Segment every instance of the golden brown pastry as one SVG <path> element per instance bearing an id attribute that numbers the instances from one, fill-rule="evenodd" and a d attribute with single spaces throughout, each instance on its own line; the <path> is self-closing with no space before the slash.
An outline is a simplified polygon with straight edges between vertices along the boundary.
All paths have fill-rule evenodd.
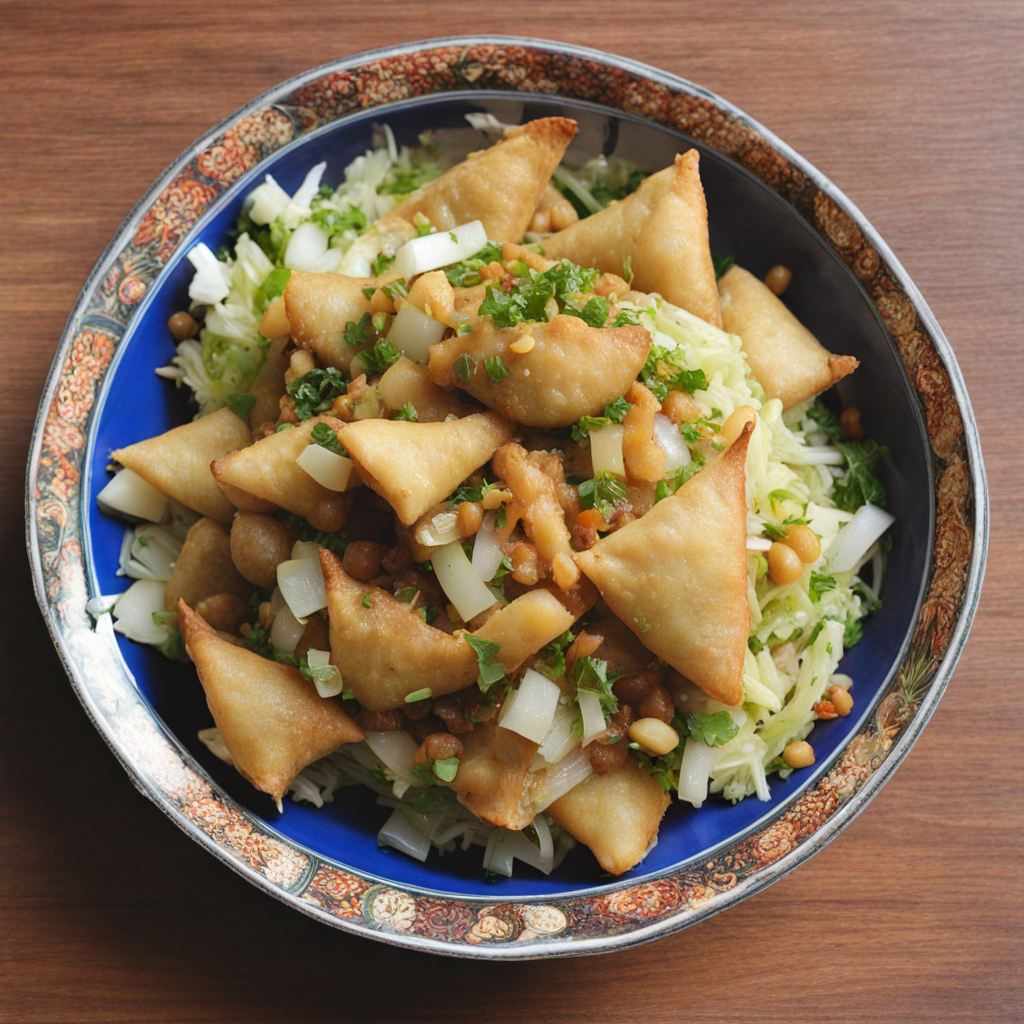
<path id="1" fill-rule="evenodd" d="M 719 283 L 724 330 L 741 337 L 744 354 L 753 376 L 761 385 L 767 397 L 780 399 L 786 410 L 822 392 L 855 370 L 860 362 L 853 357 L 832 355 L 796 318 L 781 300 L 762 281 L 735 264 L 722 277 Z"/>
<path id="2" fill-rule="evenodd" d="M 737 706 L 743 699 L 742 672 L 747 646 L 750 615 L 747 592 L 745 458 L 752 425 L 748 423 L 736 441 L 669 497 L 659 502 L 644 516 L 600 540 L 594 547 L 575 556 L 580 568 L 595 583 L 609 607 L 637 635 L 643 644 L 715 699 Z"/>
<path id="3" fill-rule="evenodd" d="M 573 424 L 584 415 L 599 415 L 607 404 L 624 394 L 642 367 L 652 344 L 649 332 L 641 326 L 593 328 L 575 316 L 557 315 L 549 322 L 529 323 L 497 330 L 491 317 L 482 317 L 473 331 L 430 346 L 430 373 L 435 382 L 446 387 L 459 387 L 501 414 L 529 427 L 552 428 Z M 495 383 L 485 368 L 485 359 L 498 355 L 509 369 L 509 375 Z M 510 347 L 525 337 L 533 338 L 532 348 L 519 354 Z M 462 379 L 458 371 L 469 365 L 468 379 Z M 461 360 L 462 355 L 469 355 L 470 363 Z"/>
<path id="4" fill-rule="evenodd" d="M 130 469 L 164 494 L 193 510 L 223 523 L 230 523 L 235 509 L 216 482 L 210 468 L 211 462 L 248 445 L 250 441 L 249 429 L 244 421 L 226 408 L 154 437 L 114 451 L 111 457 L 123 466 Z"/>
<path id="5" fill-rule="evenodd" d="M 363 740 L 362 731 L 336 701 L 319 697 L 313 684 L 304 679 L 298 669 L 269 660 L 220 638 L 209 625 L 184 602 L 179 602 L 178 615 L 187 651 L 196 666 L 214 720 L 236 768 L 256 788 L 272 796 L 279 805 L 290 782 L 305 767 L 344 744 Z"/>
<path id="6" fill-rule="evenodd" d="M 418 423 L 441 422 L 451 415 L 462 417 L 481 410 L 477 403 L 465 401 L 462 393 L 445 390 L 432 381 L 427 367 L 415 362 L 403 355 L 383 375 L 376 386 L 386 407 L 393 412 L 400 412 L 408 402 L 416 409 Z"/>

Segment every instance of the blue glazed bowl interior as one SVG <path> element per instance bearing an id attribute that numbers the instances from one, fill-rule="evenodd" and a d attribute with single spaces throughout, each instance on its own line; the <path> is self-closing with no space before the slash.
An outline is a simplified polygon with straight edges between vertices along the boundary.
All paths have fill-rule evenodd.
<path id="1" fill-rule="evenodd" d="M 839 385 L 843 404 L 860 407 L 869 434 L 890 448 L 892 456 L 879 473 L 888 491 L 888 509 L 897 517 L 882 596 L 884 608 L 864 621 L 863 639 L 845 658 L 840 669 L 854 678 L 855 713 L 850 717 L 817 724 L 813 736 L 818 765 L 783 782 L 773 777 L 769 804 L 750 798 L 734 806 L 714 799 L 697 812 L 674 802 L 663 822 L 657 847 L 624 879 L 635 880 L 705 858 L 714 849 L 735 841 L 791 801 L 820 775 L 858 730 L 901 657 L 916 618 L 925 579 L 933 522 L 931 462 L 921 417 L 888 334 L 869 299 L 850 271 L 794 209 L 736 163 L 668 129 L 581 102 L 478 93 L 431 97 L 348 117 L 296 141 L 244 177 L 210 209 L 152 287 L 130 324 L 107 377 L 92 427 L 83 492 L 87 558 L 94 593 L 119 593 L 125 582 L 115 576 L 125 523 L 98 512 L 94 497 L 109 478 L 106 468 L 112 449 L 164 432 L 194 415 L 184 393 L 152 372 L 175 354 L 165 322 L 172 313 L 186 307 L 191 268 L 184 257 L 191 245 L 203 240 L 214 250 L 226 240 L 246 193 L 269 172 L 291 193 L 314 163 L 327 160 L 325 183 L 338 184 L 345 166 L 371 146 L 373 124 L 388 123 L 401 143 L 413 144 L 424 129 L 463 128 L 467 111 L 487 111 L 510 123 L 554 114 L 577 118 L 582 127 L 566 158 L 573 167 L 600 153 L 625 157 L 649 171 L 659 170 L 692 144 L 699 149 L 714 253 L 729 254 L 758 277 L 779 262 L 793 269 L 793 281 L 784 298 L 797 317 L 832 351 L 857 356 L 862 367 Z M 479 846 L 421 864 L 393 850 L 377 848 L 376 835 L 389 813 L 369 791 L 346 787 L 321 810 L 286 800 L 284 813 L 206 750 L 195 734 L 213 723 L 193 667 L 169 662 L 155 651 L 117 637 L 123 659 L 151 707 L 220 788 L 283 836 L 343 866 L 405 886 L 498 900 L 536 896 L 549 898 L 613 883 L 586 849 L 578 846 L 550 878 L 518 863 L 514 879 L 484 880 Z"/>

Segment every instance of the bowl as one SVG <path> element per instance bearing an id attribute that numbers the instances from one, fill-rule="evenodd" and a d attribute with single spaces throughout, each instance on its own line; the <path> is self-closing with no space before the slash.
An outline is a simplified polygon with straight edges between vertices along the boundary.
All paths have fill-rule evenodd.
<path id="1" fill-rule="evenodd" d="M 698 922 L 768 885 L 822 848 L 862 810 L 910 749 L 931 715 L 960 656 L 978 599 L 987 542 L 987 498 L 979 443 L 967 395 L 949 345 L 913 283 L 863 216 L 824 176 L 740 110 L 697 86 L 641 64 L 565 44 L 501 37 L 432 40 L 358 55 L 287 81 L 238 111 L 184 153 L 144 196 L 95 267 L 67 324 L 42 399 L 28 466 L 28 546 L 38 601 L 79 699 L 137 787 L 187 833 L 256 886 L 324 923 L 387 942 L 460 956 L 512 959 L 602 951 L 638 944 Z M 387 814 L 368 792 L 344 789 L 322 811 L 289 802 L 283 815 L 195 738 L 211 719 L 191 670 L 113 634 L 106 616 L 97 627 L 85 610 L 89 597 L 121 589 L 115 578 L 123 524 L 98 512 L 95 501 L 112 448 L 164 431 L 190 417 L 184 397 L 152 372 L 174 355 L 165 320 L 185 304 L 191 271 L 184 254 L 197 241 L 219 246 L 246 193 L 269 171 L 291 192 L 312 164 L 327 160 L 326 182 L 336 184 L 346 163 L 369 147 L 374 124 L 388 123 L 400 142 L 413 142 L 424 128 L 463 130 L 470 111 L 490 112 L 506 123 L 553 115 L 574 116 L 582 125 L 566 160 L 616 153 L 652 171 L 669 164 L 679 147 L 699 149 L 714 252 L 728 252 L 757 275 L 780 261 L 794 270 L 786 304 L 830 349 L 859 357 L 861 369 L 838 386 L 843 402 L 860 407 L 871 434 L 892 451 L 881 472 L 896 519 L 881 612 L 866 620 L 863 641 L 849 652 L 841 667 L 858 680 L 856 714 L 816 725 L 814 769 L 773 783 L 771 801 L 711 802 L 697 813 L 674 804 L 662 825 L 660 840 L 642 864 L 617 879 L 602 876 L 590 852 L 580 847 L 548 878 L 526 867 L 512 879 L 486 880 L 476 852 L 419 862 L 377 847 L 376 834 Z"/>

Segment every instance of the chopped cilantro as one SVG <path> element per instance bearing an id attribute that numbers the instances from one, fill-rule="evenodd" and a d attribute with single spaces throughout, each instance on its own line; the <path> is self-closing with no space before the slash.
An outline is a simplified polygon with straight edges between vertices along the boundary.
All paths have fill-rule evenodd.
<path id="1" fill-rule="evenodd" d="M 495 683 L 501 682 L 505 677 L 505 667 L 495 659 L 500 650 L 500 644 L 465 632 L 463 638 L 476 653 L 478 660 L 479 671 L 477 683 L 482 693 L 487 693 Z"/>
<path id="2" fill-rule="evenodd" d="M 843 645 L 847 650 L 858 643 L 862 639 L 863 629 L 861 622 L 848 613 L 844 625 Z"/>
<path id="3" fill-rule="evenodd" d="M 411 602 L 419 591 L 414 585 L 400 589 L 395 595 L 396 599 L 406 603 Z"/>
<path id="4" fill-rule="evenodd" d="M 501 357 L 497 355 L 485 359 L 485 368 L 489 378 L 492 382 L 497 383 L 503 380 L 510 374 L 510 370 Z"/>
<path id="5" fill-rule="evenodd" d="M 555 299 L 560 311 L 582 317 L 589 323 L 601 312 L 591 299 L 581 309 L 577 304 L 579 297 L 592 291 L 598 272 L 592 268 L 580 268 L 564 258 L 542 273 L 523 265 L 515 267 L 523 273 L 518 275 L 513 288 L 508 292 L 492 286 L 487 289 L 487 294 L 479 308 L 479 314 L 490 316 L 498 328 L 506 328 L 522 322 L 546 322 L 548 318 L 547 307 L 550 300 Z M 604 310 L 602 325 L 607 316 L 607 301 L 602 299 Z"/>
<path id="6" fill-rule="evenodd" d="M 836 586 L 836 581 L 834 577 L 828 574 L 812 571 L 809 583 L 809 591 L 812 601 L 818 602 L 824 593 L 835 590 Z"/>
<path id="7" fill-rule="evenodd" d="M 311 440 L 318 445 L 338 455 L 342 455 L 347 456 L 347 453 L 341 444 L 334 430 L 327 423 L 321 422 L 314 425 L 311 434 Z"/>
<path id="8" fill-rule="evenodd" d="M 623 262 L 622 275 L 623 279 L 629 284 L 631 285 L 633 279 L 632 262 L 631 254 L 630 256 L 626 256 Z"/>
<path id="9" fill-rule="evenodd" d="M 603 327 L 608 319 L 610 308 L 608 299 L 601 296 L 595 296 L 586 302 L 581 309 L 571 303 L 566 303 L 562 311 L 566 314 L 581 318 L 591 327 Z"/>
<path id="10" fill-rule="evenodd" d="M 406 297 L 408 293 L 406 282 L 404 278 L 400 278 L 381 287 L 382 292 L 393 302 L 400 297 Z"/>
<path id="11" fill-rule="evenodd" d="M 367 286 L 362 289 L 364 296 L 367 300 L 372 300 L 373 297 L 377 290 L 375 286 Z"/>
<path id="12" fill-rule="evenodd" d="M 471 333 L 474 329 L 473 324 L 467 321 L 459 324 L 456 328 L 456 336 L 462 336 Z"/>
<path id="13" fill-rule="evenodd" d="M 433 764 L 433 772 L 442 782 L 451 783 L 456 776 L 460 763 L 458 757 L 452 757 L 447 759 L 435 760 Z"/>
<path id="14" fill-rule="evenodd" d="M 364 608 L 371 608 L 371 592 L 367 591 L 363 596 L 361 603 Z"/>
<path id="15" fill-rule="evenodd" d="M 410 422 L 418 422 L 418 415 L 417 411 L 411 402 L 407 402 L 399 412 L 393 417 L 397 420 L 402 420 Z"/>
<path id="16" fill-rule="evenodd" d="M 468 382 L 476 367 L 475 362 L 468 353 L 464 353 L 455 360 L 454 367 L 454 372 L 457 378 L 464 382 Z"/>
<path id="17" fill-rule="evenodd" d="M 788 536 L 788 532 L 785 527 L 766 521 L 763 525 L 763 531 L 767 537 L 773 540 L 778 541 L 784 540 Z"/>
<path id="18" fill-rule="evenodd" d="M 353 231 L 360 234 L 367 226 L 367 219 L 363 211 L 351 203 L 344 213 L 324 204 L 322 197 L 315 197 L 311 203 L 311 220 L 327 232 L 329 236 L 339 235 L 346 231 Z"/>
<path id="19" fill-rule="evenodd" d="M 606 661 L 594 658 L 588 655 L 577 659 L 572 671 L 571 676 L 577 693 L 590 693 L 598 696 L 606 716 L 613 714 L 618 710 L 618 700 L 612 690 L 613 684 L 621 677 L 617 675 L 609 675 Z"/>
<path id="20" fill-rule="evenodd" d="M 611 423 L 620 424 L 633 406 L 623 396 L 606 405 L 603 416 L 584 416 L 572 427 L 572 439 L 578 443 L 586 439 L 591 430 L 596 430 Z"/>
<path id="21" fill-rule="evenodd" d="M 436 608 L 425 605 L 417 608 L 416 611 L 426 624 L 430 624 L 437 619 L 439 614 Z"/>
<path id="22" fill-rule="evenodd" d="M 612 513 L 614 505 L 625 502 L 626 498 L 626 492 L 624 483 L 620 478 L 610 473 L 601 473 L 594 479 L 586 480 L 578 486 L 578 491 L 582 509 L 595 508 L 607 519 Z"/>
<path id="23" fill-rule="evenodd" d="M 433 696 L 432 691 L 428 686 L 412 692 L 406 695 L 404 699 L 404 703 L 414 703 L 423 700 L 429 699 Z"/>
<path id="24" fill-rule="evenodd" d="M 568 630 L 549 643 L 541 650 L 536 668 L 552 680 L 557 680 L 565 674 L 566 668 L 565 651 L 574 640 L 576 636 Z"/>
<path id="25" fill-rule="evenodd" d="M 347 385 L 341 372 L 335 368 L 331 367 L 326 369 L 313 369 L 287 385 L 287 393 L 294 401 L 295 412 L 300 420 L 308 419 L 328 410 L 336 398 L 346 393 Z"/>
<path id="26" fill-rule="evenodd" d="M 344 335 L 347 345 L 354 347 L 366 344 L 370 339 L 369 332 L 372 326 L 372 315 L 366 311 L 358 322 L 348 321 L 345 326 Z"/>
<path id="27" fill-rule="evenodd" d="M 395 255 L 387 255 L 382 253 L 375 257 L 371 265 L 373 277 L 380 277 L 395 261 Z"/>
<path id="28" fill-rule="evenodd" d="M 402 356 L 386 338 L 380 338 L 371 349 L 361 352 L 358 357 L 365 368 L 367 374 L 382 374 L 395 362 Z"/>
<path id="29" fill-rule="evenodd" d="M 873 473 L 879 460 L 889 455 L 887 447 L 878 445 L 872 438 L 864 441 L 837 441 L 836 444 L 846 460 L 844 472 L 836 481 L 832 496 L 837 507 L 852 512 L 869 502 L 880 507 L 885 505 L 887 496 L 884 486 Z"/>
<path id="30" fill-rule="evenodd" d="M 688 716 L 687 727 L 691 738 L 698 742 L 703 742 L 708 746 L 715 747 L 720 746 L 732 739 L 738 733 L 738 727 L 727 710 L 710 713 L 695 713 Z"/>
<path id="31" fill-rule="evenodd" d="M 634 326 L 639 325 L 639 319 L 635 312 L 631 310 L 622 308 L 612 322 L 611 326 L 615 328 L 619 328 L 627 326 Z"/>
<path id="32" fill-rule="evenodd" d="M 446 269 L 445 273 L 450 283 L 455 287 L 467 288 L 479 285 L 483 280 L 479 273 L 482 268 L 493 262 L 502 262 L 502 246 L 489 243 L 485 247 L 473 256 Z"/>
<path id="33" fill-rule="evenodd" d="M 748 639 L 747 644 L 748 648 L 752 654 L 757 655 L 761 653 L 765 648 L 765 644 L 755 635 L 751 635 Z"/>
<path id="34" fill-rule="evenodd" d="M 656 502 L 662 500 L 675 492 L 704 466 L 706 461 L 701 452 L 697 451 L 691 453 L 690 461 L 664 480 L 658 482 L 655 492 Z"/>

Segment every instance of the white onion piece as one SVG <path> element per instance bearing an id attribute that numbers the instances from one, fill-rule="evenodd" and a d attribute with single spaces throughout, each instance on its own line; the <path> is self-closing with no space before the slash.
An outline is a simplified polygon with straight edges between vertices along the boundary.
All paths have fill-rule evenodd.
<path id="1" fill-rule="evenodd" d="M 299 540 L 294 543 L 291 553 L 291 559 L 315 558 L 319 557 L 319 545 L 312 541 L 303 541 Z"/>
<path id="2" fill-rule="evenodd" d="M 534 795 L 534 809 L 538 814 L 559 798 L 584 781 L 593 771 L 587 751 L 581 747 L 577 747 L 559 762 L 535 774 L 530 785 Z"/>
<path id="3" fill-rule="evenodd" d="M 583 723 L 582 747 L 586 747 L 595 737 L 603 732 L 607 727 L 599 696 L 593 693 L 581 692 L 578 696 L 578 701 Z"/>
<path id="4" fill-rule="evenodd" d="M 415 532 L 415 538 L 418 543 L 428 547 L 438 547 L 461 540 L 462 534 L 457 511 L 447 510 L 438 513 L 418 526 Z"/>
<path id="5" fill-rule="evenodd" d="M 409 358 L 418 363 L 426 365 L 429 360 L 429 347 L 440 342 L 447 328 L 445 324 L 429 316 L 407 302 L 403 302 L 392 324 L 387 336 L 388 342 Z"/>
<path id="6" fill-rule="evenodd" d="M 543 743 L 551 729 L 561 692 L 557 685 L 533 669 L 527 669 L 518 688 L 506 702 L 500 722 L 500 727 L 517 733 L 538 744 Z"/>
<path id="7" fill-rule="evenodd" d="M 480 528 L 474 538 L 472 565 L 484 582 L 491 582 L 501 565 L 505 550 L 505 533 L 496 529 L 496 511 L 492 510 L 485 514 Z"/>
<path id="8" fill-rule="evenodd" d="M 792 459 L 792 464 L 843 466 L 845 458 L 838 449 L 830 447 L 812 447 L 808 446 L 800 451 L 800 459 Z"/>
<path id="9" fill-rule="evenodd" d="M 678 791 L 680 800 L 684 800 L 699 808 L 708 797 L 708 783 L 711 772 L 720 757 L 721 750 L 687 738 L 685 742 L 680 770 Z"/>
<path id="10" fill-rule="evenodd" d="M 354 463 L 351 459 L 331 451 L 319 444 L 311 443 L 303 450 L 296 460 L 297 465 L 312 478 L 328 490 L 339 492 L 346 490 Z"/>
<path id="11" fill-rule="evenodd" d="M 310 648 L 307 653 L 307 663 L 310 669 L 318 669 L 329 668 L 333 671 L 328 679 L 321 679 L 313 673 L 313 681 L 319 695 L 323 698 L 329 698 L 339 695 L 343 688 L 343 680 L 339 669 L 330 663 L 331 652 L 318 650 Z"/>
<path id="12" fill-rule="evenodd" d="M 296 618 L 303 619 L 325 607 L 327 603 L 325 585 L 319 558 L 309 557 L 290 560 L 280 563 L 277 568 L 278 584 L 286 603 Z"/>
<path id="13" fill-rule="evenodd" d="M 387 732 L 371 731 L 365 734 L 366 743 L 377 758 L 394 777 L 415 785 L 417 781 L 413 772 L 414 756 L 419 748 L 412 736 L 401 730 Z"/>
<path id="14" fill-rule="evenodd" d="M 344 256 L 338 268 L 338 272 L 352 277 L 367 278 L 373 276 L 372 266 L 368 258 L 350 250 Z"/>
<path id="15" fill-rule="evenodd" d="M 608 424 L 600 428 L 589 432 L 593 470 L 595 477 L 600 473 L 609 473 L 622 477 L 626 476 L 622 450 L 622 442 L 624 430 L 622 424 Z"/>
<path id="16" fill-rule="evenodd" d="M 746 540 L 746 550 L 756 552 L 766 552 L 770 550 L 773 542 L 771 539 L 764 537 L 754 537 L 748 536 Z"/>
<path id="17" fill-rule="evenodd" d="M 390 268 L 395 274 L 408 280 L 417 275 L 465 260 L 484 248 L 488 241 L 485 228 L 479 219 L 446 231 L 439 231 L 409 240 L 397 251 L 395 261 Z"/>
<path id="18" fill-rule="evenodd" d="M 167 582 L 171 579 L 174 565 L 182 550 L 182 543 L 167 530 L 159 526 L 146 524 L 125 532 L 119 559 L 118 576 Z"/>
<path id="19" fill-rule="evenodd" d="M 654 438 L 666 453 L 665 473 L 674 472 L 691 462 L 691 453 L 676 424 L 664 414 L 657 413 L 654 418 Z"/>
<path id="20" fill-rule="evenodd" d="M 551 728 L 537 753 L 544 763 L 542 767 L 548 764 L 557 764 L 578 744 L 581 732 L 576 728 L 581 721 L 578 709 L 570 703 L 564 704 L 559 703 Z"/>
<path id="21" fill-rule="evenodd" d="M 102 510 L 110 514 L 120 514 L 157 523 L 162 520 L 167 509 L 168 498 L 141 477 L 129 469 L 121 469 L 97 495 L 97 501 Z"/>
<path id="22" fill-rule="evenodd" d="M 284 254 L 284 266 L 294 270 L 316 272 L 318 261 L 327 253 L 329 240 L 328 233 L 310 220 L 299 225 L 290 238 Z"/>
<path id="23" fill-rule="evenodd" d="M 377 841 L 379 846 L 395 848 L 421 862 L 425 862 L 431 847 L 431 841 L 423 832 L 414 825 L 401 808 L 396 808 L 378 834 Z"/>
<path id="24" fill-rule="evenodd" d="M 676 340 L 666 333 L 655 330 L 652 337 L 653 344 L 670 351 L 678 348 Z"/>
<path id="25" fill-rule="evenodd" d="M 227 297 L 231 289 L 230 271 L 226 264 L 220 262 L 205 243 L 199 243 L 188 252 L 187 258 L 196 271 L 189 286 L 188 295 L 193 301 L 211 305 L 219 302 Z"/>
<path id="26" fill-rule="evenodd" d="M 272 176 L 267 174 L 263 183 L 253 190 L 246 199 L 249 216 L 254 223 L 261 224 L 269 224 L 280 215 L 291 200 L 288 194 L 276 181 Z"/>
<path id="27" fill-rule="evenodd" d="M 275 616 L 285 605 L 284 599 L 279 587 L 275 587 L 270 598 L 270 617 Z"/>
<path id="28" fill-rule="evenodd" d="M 160 581 L 138 580 L 120 597 L 113 609 L 114 629 L 130 639 L 141 643 L 158 645 L 168 641 L 171 631 L 168 626 L 156 623 L 153 617 L 154 613 L 165 614 L 166 583 Z"/>
<path id="29" fill-rule="evenodd" d="M 447 597 L 463 620 L 468 621 L 497 602 L 495 595 L 489 590 L 468 559 L 460 542 L 453 542 L 437 549 L 432 553 L 431 562 L 438 580 Z"/>
<path id="30" fill-rule="evenodd" d="M 319 273 L 331 273 L 336 272 L 343 258 L 344 254 L 340 248 L 328 248 L 325 254 L 317 260 L 315 270 Z"/>
<path id="31" fill-rule="evenodd" d="M 326 162 L 321 162 L 310 169 L 307 173 L 302 184 L 291 198 L 291 202 L 299 206 L 308 208 L 319 189 L 323 174 L 327 166 Z"/>
<path id="32" fill-rule="evenodd" d="M 306 622 L 298 619 L 287 605 L 283 605 L 274 617 L 271 629 L 270 640 L 273 647 L 277 650 L 289 654 L 293 654 L 305 630 Z"/>
<path id="33" fill-rule="evenodd" d="M 895 521 L 894 517 L 885 511 L 869 503 L 860 507 L 851 521 L 840 530 L 826 555 L 826 560 L 831 559 L 831 571 L 835 573 L 845 572 L 854 569 L 871 547 Z"/>
<path id="34" fill-rule="evenodd" d="M 496 829 L 489 838 L 483 861 L 484 869 L 510 878 L 513 873 L 513 858 L 536 868 L 548 875 L 553 867 L 554 848 L 547 822 L 539 816 L 533 822 L 540 844 L 539 849 L 522 832 L 505 829 Z"/>

